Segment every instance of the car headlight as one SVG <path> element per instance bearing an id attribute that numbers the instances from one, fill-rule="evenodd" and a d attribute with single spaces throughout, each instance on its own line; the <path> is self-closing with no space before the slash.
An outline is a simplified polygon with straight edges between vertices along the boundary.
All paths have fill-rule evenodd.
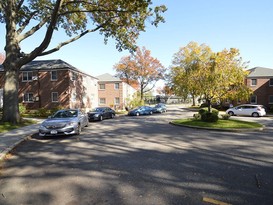
<path id="1" fill-rule="evenodd" d="M 99 117 L 99 114 L 96 114 L 93 116 L 98 117 Z"/>
<path id="2" fill-rule="evenodd" d="M 41 124 L 39 128 L 40 129 L 46 129 L 46 128 L 44 124 Z"/>
<path id="3" fill-rule="evenodd" d="M 77 126 L 78 123 L 76 122 L 69 122 L 65 125 L 70 126 Z"/>

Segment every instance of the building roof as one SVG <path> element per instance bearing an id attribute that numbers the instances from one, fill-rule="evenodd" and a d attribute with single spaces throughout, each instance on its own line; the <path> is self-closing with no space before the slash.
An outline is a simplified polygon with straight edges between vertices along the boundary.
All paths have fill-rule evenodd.
<path id="1" fill-rule="evenodd" d="M 254 68 L 247 70 L 251 72 L 249 73 L 248 78 L 257 77 L 273 77 L 273 69 L 269 68 L 259 67 L 254 67 Z"/>
<path id="2" fill-rule="evenodd" d="M 80 70 L 64 61 L 60 59 L 54 59 L 52 60 L 36 60 L 32 61 L 21 67 L 20 71 L 24 71 L 39 70 L 43 70 L 68 69 L 76 71 L 92 77 L 93 79 L 94 77 Z M 3 71 L 3 67 L 4 66 L 0 65 L 0 71 Z"/>
<path id="3" fill-rule="evenodd" d="M 112 74 L 106 73 L 98 76 L 96 77 L 100 80 L 98 81 L 107 82 L 121 82 L 122 80 L 116 77 L 111 75 Z"/>

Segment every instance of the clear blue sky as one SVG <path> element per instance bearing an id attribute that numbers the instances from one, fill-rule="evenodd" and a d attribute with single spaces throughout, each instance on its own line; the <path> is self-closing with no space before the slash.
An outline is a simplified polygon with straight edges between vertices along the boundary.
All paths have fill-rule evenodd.
<path id="1" fill-rule="evenodd" d="M 171 0 L 154 0 L 154 5 L 164 4 L 168 7 L 168 11 L 164 15 L 167 23 L 161 24 L 156 28 L 148 25 L 146 32 L 142 33 L 138 41 L 138 46 L 144 46 L 151 51 L 151 55 L 161 61 L 164 66 L 169 67 L 174 53 L 178 51 L 180 47 L 186 46 L 190 41 L 194 41 L 200 44 L 204 43 L 211 47 L 215 52 L 221 51 L 225 48 L 238 48 L 244 61 L 250 61 L 249 68 L 259 66 L 273 68 L 273 0 Z M 122 57 L 130 54 L 126 51 L 122 52 L 116 51 L 114 41 L 111 39 L 107 45 L 104 44 L 103 37 L 96 33 L 92 33 L 75 42 L 64 47 L 59 51 L 53 54 L 37 59 L 61 59 L 91 75 L 95 76 L 106 73 L 114 74 L 113 65 L 119 62 Z M 23 45 L 23 50 L 28 51 L 40 41 L 38 35 L 36 39 L 32 39 Z M 66 37 L 64 33 L 55 33 L 52 46 L 57 44 L 60 40 L 64 40 Z M 4 28 L 1 24 L 0 31 L 0 52 L 4 51 Z"/>

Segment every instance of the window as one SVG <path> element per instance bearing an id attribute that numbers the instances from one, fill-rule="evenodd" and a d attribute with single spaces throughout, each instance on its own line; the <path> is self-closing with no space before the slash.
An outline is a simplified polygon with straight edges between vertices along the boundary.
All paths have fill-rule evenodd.
<path id="1" fill-rule="evenodd" d="M 30 72 L 23 72 L 23 77 L 22 81 L 25 82 L 32 81 L 32 77 L 33 75 L 32 71 L 28 71 Z"/>
<path id="2" fill-rule="evenodd" d="M 105 84 L 100 84 L 99 87 L 100 90 L 105 90 Z"/>
<path id="3" fill-rule="evenodd" d="M 77 98 L 77 95 L 74 91 L 72 94 L 71 100 L 72 102 L 76 102 Z"/>
<path id="4" fill-rule="evenodd" d="M 270 95 L 269 98 L 269 104 L 273 104 L 273 95 Z"/>
<path id="5" fill-rule="evenodd" d="M 258 96 L 255 95 L 251 96 L 250 101 L 251 104 L 256 104 L 257 102 L 257 97 Z"/>
<path id="6" fill-rule="evenodd" d="M 77 80 L 77 74 L 73 72 L 72 75 L 71 80 L 73 81 Z"/>
<path id="7" fill-rule="evenodd" d="M 23 102 L 34 102 L 34 100 L 33 93 L 25 93 L 23 97 Z"/>
<path id="8" fill-rule="evenodd" d="M 52 81 L 56 81 L 57 79 L 57 71 L 51 71 L 51 79 Z"/>
<path id="9" fill-rule="evenodd" d="M 52 92 L 51 94 L 52 102 L 58 102 L 58 92 Z"/>
<path id="10" fill-rule="evenodd" d="M 119 88 L 119 83 L 115 83 L 115 89 L 118 90 Z"/>
<path id="11" fill-rule="evenodd" d="M 273 78 L 270 78 L 269 82 L 269 86 L 273 86 Z"/>
<path id="12" fill-rule="evenodd" d="M 257 79 L 251 79 L 251 86 L 256 86 L 257 84 Z"/>
<path id="13" fill-rule="evenodd" d="M 119 97 L 115 97 L 115 102 L 114 100 L 115 105 L 120 104 L 120 98 Z"/>
<path id="14" fill-rule="evenodd" d="M 99 104 L 104 104 L 102 105 L 106 104 L 106 99 L 104 98 L 100 98 L 99 100 Z"/>

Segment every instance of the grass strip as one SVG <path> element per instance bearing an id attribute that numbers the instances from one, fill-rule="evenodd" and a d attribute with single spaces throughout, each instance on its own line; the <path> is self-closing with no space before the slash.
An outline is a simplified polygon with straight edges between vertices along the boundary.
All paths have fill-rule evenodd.
<path id="1" fill-rule="evenodd" d="M 201 127 L 207 128 L 205 127 L 211 128 L 230 129 L 237 129 L 256 128 L 260 128 L 264 126 L 260 124 L 255 122 L 253 122 L 243 121 L 230 119 L 228 120 L 224 120 L 220 119 L 216 122 L 205 122 L 200 120 L 190 119 L 177 119 L 179 120 L 174 120 L 173 123 L 178 124 L 190 126 Z"/>
<path id="2" fill-rule="evenodd" d="M 6 132 L 11 130 L 25 126 L 31 125 L 32 124 L 36 124 L 36 121 L 32 120 L 24 119 L 18 124 L 14 125 L 7 122 L 0 122 L 0 133 Z"/>

